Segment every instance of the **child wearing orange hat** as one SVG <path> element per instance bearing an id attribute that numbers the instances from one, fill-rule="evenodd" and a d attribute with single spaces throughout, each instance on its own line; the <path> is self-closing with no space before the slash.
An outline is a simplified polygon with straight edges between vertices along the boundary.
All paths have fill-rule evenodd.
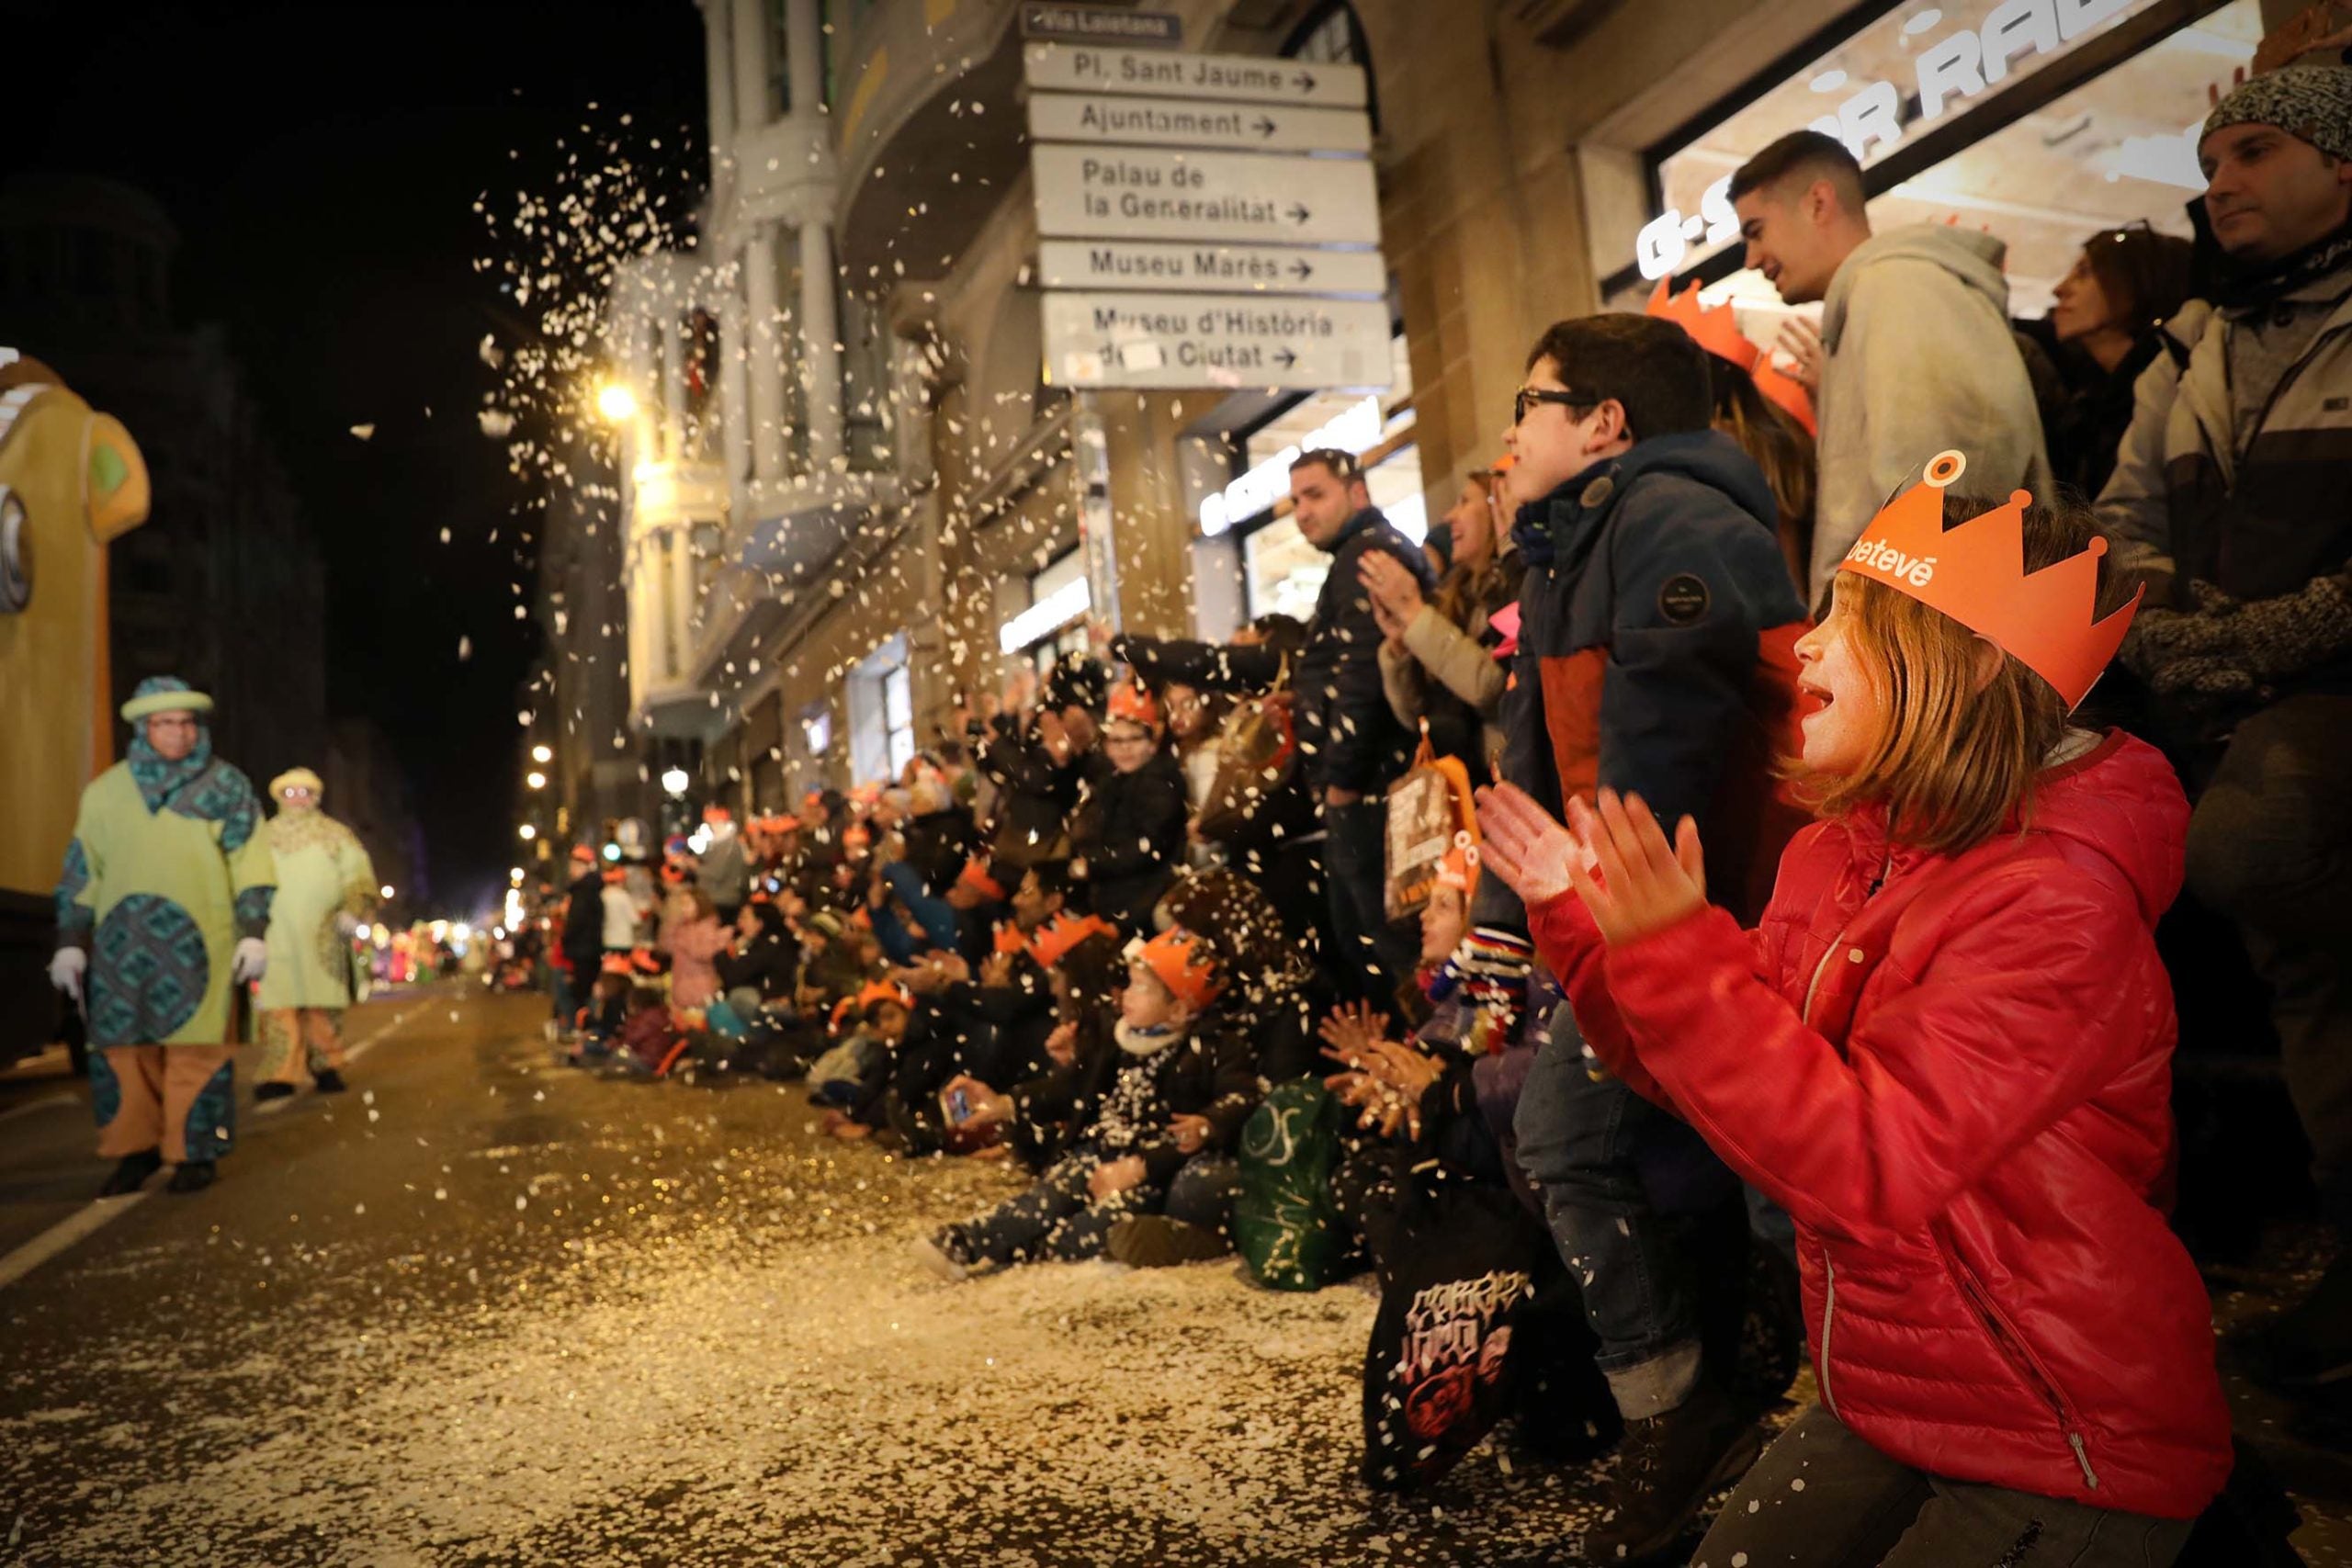
<path id="1" fill-rule="evenodd" d="M 2175 1009 L 2153 928 L 2182 882 L 2188 805 L 2165 758 L 2122 732 L 2088 733 L 2068 720 L 2122 639 L 2132 615 L 2089 514 L 2018 493 L 1999 508 L 1946 497 L 1967 458 L 1949 451 L 1873 519 L 1836 572 L 1829 617 L 1796 644 L 1809 711 L 1795 777 L 1822 820 L 1792 841 L 1756 931 L 1710 904 L 1699 829 L 1684 817 L 1671 838 L 1638 795 L 1572 803 L 1566 829 L 1516 789 L 1482 798 L 1487 864 L 1525 897 L 1540 951 L 1563 977 L 1589 1046 L 1612 1073 L 1696 1127 L 1725 1161 L 1792 1215 L 1820 1398 L 1746 1475 L 1695 1559 L 1845 1564 L 2015 1559 L 2026 1543 L 2052 1562 L 2169 1564 L 2232 1471 L 2230 1415 L 2216 1373 L 2208 1292 L 2160 1207 L 2175 1149 L 2168 1100 Z"/>
<path id="2" fill-rule="evenodd" d="M 1158 1212 L 1179 1168 L 1204 1150 L 1229 1148 L 1260 1094 L 1254 1054 L 1246 1032 L 1218 1026 L 1213 1005 L 1225 986 L 1216 958 L 1204 941 L 1179 927 L 1129 948 L 1128 975 L 1113 1032 L 1118 1069 L 1089 1126 L 1032 1187 L 985 1214 L 939 1232 L 917 1244 L 920 1261 L 944 1279 L 960 1281 L 977 1268 L 1040 1260 L 1077 1260 L 1102 1254 L 1111 1227 L 1124 1217 Z"/>
<path id="3" fill-rule="evenodd" d="M 1168 887 L 1182 857 L 1188 805 L 1182 767 L 1164 742 L 1159 705 L 1148 692 L 1130 679 L 1113 689 L 1102 739 L 1111 771 L 1089 782 L 1070 819 L 1071 876 L 1085 887 L 1087 908 L 1132 932 L 1150 930 L 1152 908 Z"/>

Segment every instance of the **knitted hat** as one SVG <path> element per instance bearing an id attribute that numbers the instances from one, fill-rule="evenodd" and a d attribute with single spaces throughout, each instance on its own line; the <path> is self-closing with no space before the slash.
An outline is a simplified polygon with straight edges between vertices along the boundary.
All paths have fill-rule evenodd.
<path id="1" fill-rule="evenodd" d="M 192 690 L 181 678 L 165 675 L 146 678 L 138 684 L 132 696 L 119 708 L 120 716 L 127 722 L 136 723 L 153 715 L 167 712 L 206 713 L 213 709 L 214 704 L 210 695 Z"/>
<path id="2" fill-rule="evenodd" d="M 2290 65 L 2247 79 L 2227 95 L 2210 113 L 2199 134 L 2199 141 L 2222 129 L 2239 124 L 2268 125 L 2310 143 L 2333 158 L 2352 158 L 2352 67 L 2315 63 Z"/>
<path id="3" fill-rule="evenodd" d="M 305 788 L 314 795 L 323 795 L 323 784 L 318 774 L 307 767 L 295 767 L 270 780 L 267 791 L 272 797 L 281 796 L 288 788 Z"/>

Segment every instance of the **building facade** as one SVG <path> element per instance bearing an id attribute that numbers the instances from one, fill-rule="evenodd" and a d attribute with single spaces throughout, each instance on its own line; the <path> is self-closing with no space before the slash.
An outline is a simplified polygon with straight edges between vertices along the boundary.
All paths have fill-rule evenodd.
<path id="1" fill-rule="evenodd" d="M 2258 0 L 1686 0 L 1658 7 L 1591 0 L 1162 0 L 1186 50 L 1356 63 L 1367 71 L 1395 372 L 1385 390 L 1071 393 L 1047 376 L 1022 84 L 1024 6 L 1014 0 L 705 0 L 712 185 L 696 250 L 651 260 L 616 292 L 614 353 L 641 411 L 626 431 L 629 721 L 665 758 L 693 758 L 698 794 L 741 808 L 777 809 L 808 789 L 883 776 L 948 729 L 963 700 L 1080 639 L 1090 613 L 1146 631 L 1222 637 L 1251 615 L 1311 606 L 1324 566 L 1287 521 L 1283 472 L 1292 447 L 1340 444 L 1363 454 L 1375 502 L 1413 532 L 1496 454 L 1529 346 L 1551 321 L 1602 308 L 1637 308 L 1659 278 L 1701 279 L 1767 344 L 1785 312 L 1763 280 L 1742 273 L 1720 181 L 1765 141 L 1809 124 L 1840 134 L 1864 161 L 1875 222 L 1980 222 L 2010 243 L 2013 313 L 2035 317 L 2089 231 L 2135 219 L 2184 233 L 2207 87 L 2227 85 L 2272 17 Z M 1108 534 L 1109 579 L 1086 568 L 1080 525 Z"/>

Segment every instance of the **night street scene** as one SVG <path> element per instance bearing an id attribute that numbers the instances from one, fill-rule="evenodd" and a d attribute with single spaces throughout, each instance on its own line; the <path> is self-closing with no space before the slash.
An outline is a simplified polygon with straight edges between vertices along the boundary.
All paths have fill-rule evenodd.
<path id="1" fill-rule="evenodd" d="M 254 0 L 14 1 L 0 187 L 0 1565 L 1445 1568 L 2352 1568 L 2352 0 L 428 0 L 390 13 Z"/>

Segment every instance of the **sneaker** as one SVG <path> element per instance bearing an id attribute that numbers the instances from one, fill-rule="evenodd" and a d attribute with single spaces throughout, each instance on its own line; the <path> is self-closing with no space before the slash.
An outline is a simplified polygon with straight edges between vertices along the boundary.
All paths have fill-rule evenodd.
<path id="1" fill-rule="evenodd" d="M 1160 1215 L 1141 1215 L 1117 1221 L 1107 1234 L 1106 1249 L 1111 1258 L 1132 1267 L 1156 1269 L 1207 1260 L 1225 1256 L 1231 1249 L 1226 1237 L 1213 1229 Z"/>
<path id="2" fill-rule="evenodd" d="M 2302 1302 L 2249 1333 L 2243 1342 L 2253 1370 L 2265 1382 L 2297 1390 L 2319 1388 L 2352 1380 L 2352 1251 L 2346 1251 L 2328 1267 Z"/>
<path id="3" fill-rule="evenodd" d="M 167 1191 L 181 1194 L 199 1191 L 213 1184 L 217 1173 L 215 1162 L 189 1160 L 179 1164 L 167 1186 Z"/>
<path id="4" fill-rule="evenodd" d="M 929 1271 L 947 1283 L 961 1283 L 971 1274 L 971 1265 L 956 1255 L 961 1250 L 944 1231 L 939 1236 L 917 1237 L 913 1249 L 916 1259 Z"/>
<path id="5" fill-rule="evenodd" d="M 1661 1558 L 1683 1540 L 1713 1492 L 1742 1476 L 1763 1450 L 1762 1432 L 1703 1374 L 1686 1403 L 1657 1416 L 1627 1421 L 1621 1447 L 1613 1512 L 1583 1540 L 1583 1559 L 1593 1563 L 1641 1563 Z"/>
<path id="6" fill-rule="evenodd" d="M 295 1086 L 288 1083 L 271 1081 L 257 1085 L 254 1092 L 254 1100 L 256 1105 L 291 1097 L 297 1092 Z"/>
<path id="7" fill-rule="evenodd" d="M 325 1068 L 318 1071 L 313 1075 L 313 1086 L 316 1092 L 324 1093 L 337 1093 L 345 1091 L 348 1086 L 336 1069 Z"/>
<path id="8" fill-rule="evenodd" d="M 137 1191 L 161 1167 L 163 1162 L 159 1149 L 151 1149 L 123 1156 L 99 1190 L 98 1196 L 102 1198 L 123 1195 Z"/>

